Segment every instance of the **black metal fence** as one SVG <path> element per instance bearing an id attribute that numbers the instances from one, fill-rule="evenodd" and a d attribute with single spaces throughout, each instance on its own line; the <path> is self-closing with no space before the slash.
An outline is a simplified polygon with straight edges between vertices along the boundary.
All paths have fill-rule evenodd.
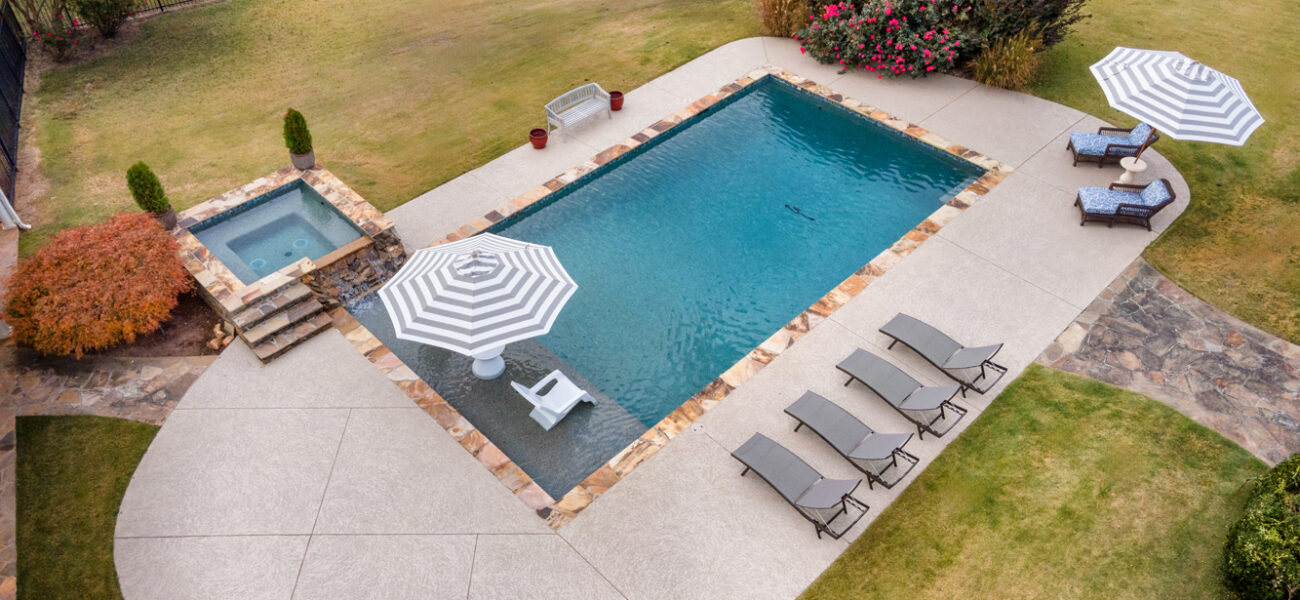
<path id="1" fill-rule="evenodd" d="M 134 16 L 145 16 L 164 12 L 169 9 L 181 7 L 186 5 L 207 3 L 214 0 L 139 0 L 135 3 L 137 7 L 133 13 Z"/>
<path id="2" fill-rule="evenodd" d="M 0 187 L 10 200 L 14 202 L 14 189 L 16 178 L 19 128 L 23 95 L 26 58 L 26 37 L 22 35 L 22 29 L 9 3 L 0 1 L 0 106 L 0 173 Z"/>

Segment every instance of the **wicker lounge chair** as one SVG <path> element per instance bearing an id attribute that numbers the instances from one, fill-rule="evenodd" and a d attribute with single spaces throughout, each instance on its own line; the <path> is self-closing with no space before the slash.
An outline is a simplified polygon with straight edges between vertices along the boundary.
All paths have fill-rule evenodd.
<path id="1" fill-rule="evenodd" d="M 838 405 L 810 390 L 784 410 L 798 421 L 795 431 L 807 425 L 846 459 L 866 475 L 871 488 L 876 481 L 889 490 L 920 462 L 917 457 L 903 450 L 903 446 L 913 437 L 911 433 L 884 433 L 876 432 Z M 905 462 L 900 466 L 899 458 Z"/>
<path id="2" fill-rule="evenodd" d="M 1106 222 L 1110 228 L 1116 222 L 1142 225 L 1151 230 L 1150 219 L 1163 208 L 1174 201 L 1175 195 L 1167 179 L 1161 178 L 1145 186 L 1114 183 L 1107 188 L 1093 187 L 1083 187 L 1079 189 L 1075 204 L 1081 211 L 1081 226 L 1090 221 Z"/>
<path id="3" fill-rule="evenodd" d="M 1144 150 L 1160 138 L 1159 134 L 1149 125 L 1140 122 L 1135 128 L 1128 129 L 1105 127 L 1100 128 L 1096 134 L 1084 132 L 1071 132 L 1067 147 L 1073 154 L 1073 165 L 1077 166 L 1079 162 L 1096 162 L 1099 168 L 1107 164 L 1119 164 L 1120 159 L 1127 157 L 1139 157 Z"/>
<path id="4" fill-rule="evenodd" d="M 802 515 L 815 525 L 818 537 L 824 532 L 837 539 L 854 526 L 869 509 L 867 505 L 850 495 L 862 480 L 837 480 L 827 479 L 791 451 L 763 435 L 757 433 L 731 454 L 746 467 L 741 476 L 753 470 L 779 493 Z M 835 521 L 841 518 L 840 525 L 834 525 Z"/>
<path id="5" fill-rule="evenodd" d="M 992 360 L 1003 346 L 999 344 L 968 348 L 937 329 L 909 315 L 899 313 L 878 331 L 893 339 L 888 348 L 892 349 L 896 343 L 902 342 L 962 386 L 963 398 L 967 389 L 972 389 L 982 394 L 987 393 L 1008 370 Z"/>
<path id="6" fill-rule="evenodd" d="M 892 364 L 877 356 L 858 348 L 850 356 L 839 363 L 836 368 L 850 376 L 845 386 L 856 380 L 862 383 L 883 399 L 898 412 L 916 425 L 919 437 L 923 438 L 926 431 L 940 438 L 965 416 L 967 410 L 951 402 L 962 387 L 957 385 L 928 387 L 923 385 Z M 941 422 L 947 424 L 941 429 L 936 429 L 935 425 Z M 956 418 L 951 418 L 951 414 L 957 414 Z"/>
<path id="7" fill-rule="evenodd" d="M 604 112 L 611 119 L 610 95 L 597 84 L 593 82 L 566 92 L 545 105 L 548 131 L 553 127 L 560 131 L 562 139 L 566 139 L 569 128 L 590 117 Z"/>

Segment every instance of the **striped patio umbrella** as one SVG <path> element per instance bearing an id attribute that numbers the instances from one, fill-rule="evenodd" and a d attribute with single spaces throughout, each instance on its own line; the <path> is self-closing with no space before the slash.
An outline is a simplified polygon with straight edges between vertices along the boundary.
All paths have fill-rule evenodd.
<path id="1" fill-rule="evenodd" d="M 506 344 L 542 335 L 549 332 L 560 310 L 578 287 L 562 266 L 550 247 L 522 242 L 488 233 L 484 233 L 467 239 L 414 251 L 404 267 L 378 291 L 399 338 L 436 346 L 475 357 L 474 373 L 484 379 L 495 378 L 505 370 L 500 355 Z"/>
<path id="2" fill-rule="evenodd" d="M 1151 125 L 1162 133 L 1179 140 L 1212 142 L 1240 146 L 1265 121 L 1247 96 L 1238 80 L 1176 52 L 1117 47 L 1106 57 L 1091 66 L 1090 70 L 1100 83 L 1111 106 Z"/>

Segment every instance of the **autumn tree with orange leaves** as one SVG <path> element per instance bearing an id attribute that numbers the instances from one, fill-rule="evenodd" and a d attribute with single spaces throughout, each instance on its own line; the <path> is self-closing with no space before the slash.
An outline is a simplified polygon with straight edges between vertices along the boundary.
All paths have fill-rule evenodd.
<path id="1" fill-rule="evenodd" d="M 160 327 L 177 303 L 177 294 L 191 290 L 192 283 L 178 255 L 178 244 L 155 218 L 145 213 L 120 214 L 99 225 L 77 227 L 60 232 L 32 258 L 22 261 L 12 279 L 4 310 L 17 341 L 47 355 L 70 355 L 79 358 L 85 353 L 133 340 Z"/>

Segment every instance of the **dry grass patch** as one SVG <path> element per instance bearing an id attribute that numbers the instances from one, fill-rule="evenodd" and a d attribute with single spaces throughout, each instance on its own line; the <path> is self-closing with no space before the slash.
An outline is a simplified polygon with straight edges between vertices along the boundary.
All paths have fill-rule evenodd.
<path id="1" fill-rule="evenodd" d="M 590 79 L 610 89 L 631 89 L 724 43 L 758 33 L 751 0 L 634 0 L 612 3 L 590 0 L 440 0 L 426 3 L 413 0 L 322 0 L 306 6 L 286 0 L 232 0 L 143 21 L 131 42 L 93 59 L 46 72 L 30 108 L 49 192 L 24 200 L 35 204 L 37 230 L 23 237 L 23 253 L 30 253 L 58 229 L 94 221 L 131 206 L 123 175 L 129 165 L 141 160 L 153 166 L 179 211 L 288 163 L 279 130 L 285 107 L 297 107 L 308 118 L 319 159 L 380 209 L 390 209 L 525 142 L 527 130 L 543 123 L 542 105 L 560 93 Z"/>

